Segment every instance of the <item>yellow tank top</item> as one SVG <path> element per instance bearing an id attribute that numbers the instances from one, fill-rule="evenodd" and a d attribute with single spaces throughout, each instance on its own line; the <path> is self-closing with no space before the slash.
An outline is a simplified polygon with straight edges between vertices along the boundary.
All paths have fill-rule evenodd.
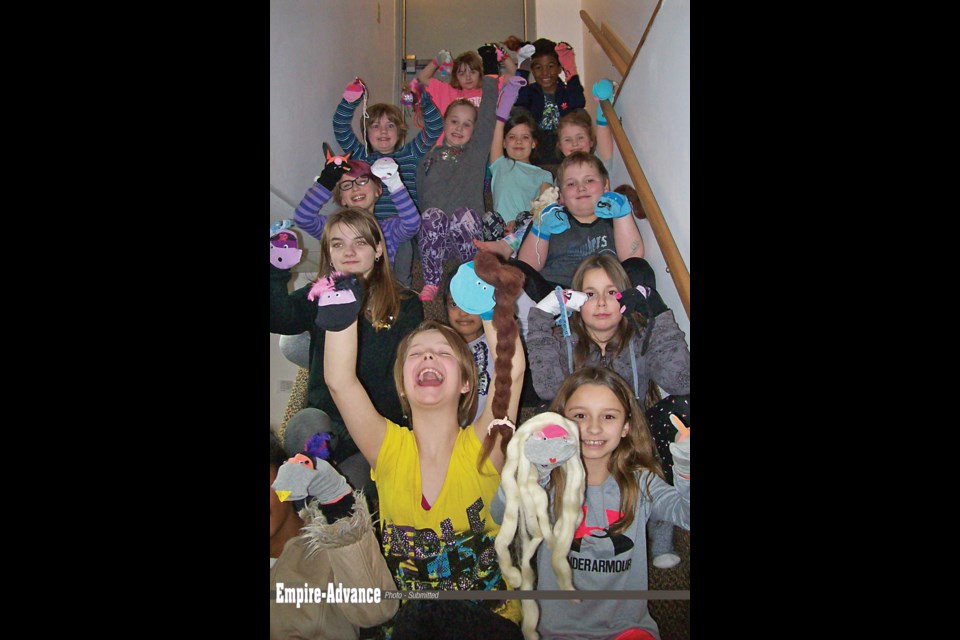
<path id="1" fill-rule="evenodd" d="M 481 444 L 471 426 L 460 430 L 441 491 L 429 510 L 422 507 L 421 473 L 417 445 L 412 431 L 387 420 L 387 433 L 377 457 L 377 467 L 371 473 L 379 495 L 384 554 L 400 590 L 488 590 L 509 589 L 501 574 L 493 544 L 500 527 L 489 514 L 489 506 L 500 484 L 500 475 L 489 460 L 485 460 L 481 471 L 476 470 Z M 516 622 L 520 621 L 520 608 L 518 600 L 500 601 L 484 600 L 479 603 Z"/>

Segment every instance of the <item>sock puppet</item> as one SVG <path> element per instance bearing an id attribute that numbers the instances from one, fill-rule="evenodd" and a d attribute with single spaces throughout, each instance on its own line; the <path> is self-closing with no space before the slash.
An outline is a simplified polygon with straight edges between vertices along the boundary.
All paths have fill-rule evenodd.
<path id="1" fill-rule="evenodd" d="M 299 235 L 292 229 L 295 223 L 287 218 L 271 225 L 270 234 L 270 261 L 273 266 L 280 269 L 290 269 L 301 261 L 302 251 L 299 247 Z"/>
<path id="2" fill-rule="evenodd" d="M 551 561 L 561 589 L 574 590 L 571 568 L 567 561 L 575 530 L 581 519 L 586 484 L 585 473 L 579 454 L 579 429 L 576 423 L 556 413 L 546 412 L 535 416 L 520 425 L 507 448 L 506 459 L 501 476 L 501 487 L 506 497 L 504 516 L 495 544 L 502 573 L 509 583 L 523 590 L 534 589 L 535 575 L 530 563 L 542 540 L 552 552 Z M 538 640 L 536 629 L 539 619 L 539 609 L 535 600 L 526 599 L 521 602 L 523 613 L 522 629 L 526 640 Z M 550 520 L 548 487 L 552 471 L 560 467 L 563 480 L 554 484 L 555 500 L 560 501 L 560 516 L 553 525 Z M 520 568 L 514 567 L 509 548 L 515 537 L 520 557 Z"/>
<path id="3" fill-rule="evenodd" d="M 473 261 L 462 264 L 451 281 L 451 295 L 458 306 L 465 311 L 479 315 L 484 319 L 492 321 L 497 334 L 494 391 L 490 400 L 494 418 L 488 428 L 481 455 L 485 457 L 492 449 L 497 433 L 502 434 L 501 447 L 504 453 L 516 427 L 508 414 L 511 391 L 512 361 L 516 348 L 516 341 L 519 331 L 514 313 L 515 302 L 523 287 L 524 277 L 522 271 L 501 261 L 497 255 L 490 253 L 478 253 Z"/>

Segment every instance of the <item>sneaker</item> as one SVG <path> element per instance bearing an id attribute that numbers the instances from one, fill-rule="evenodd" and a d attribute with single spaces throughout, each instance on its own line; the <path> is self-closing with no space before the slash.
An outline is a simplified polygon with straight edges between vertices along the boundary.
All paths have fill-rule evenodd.
<path id="1" fill-rule="evenodd" d="M 426 284 L 423 288 L 418 298 L 422 301 L 432 301 L 436 296 L 439 290 L 439 286 L 434 284 Z"/>
<path id="2" fill-rule="evenodd" d="M 654 557 L 653 562 L 654 566 L 661 569 L 670 569 L 676 567 L 680 562 L 680 558 L 676 554 L 670 553 L 665 553 Z"/>

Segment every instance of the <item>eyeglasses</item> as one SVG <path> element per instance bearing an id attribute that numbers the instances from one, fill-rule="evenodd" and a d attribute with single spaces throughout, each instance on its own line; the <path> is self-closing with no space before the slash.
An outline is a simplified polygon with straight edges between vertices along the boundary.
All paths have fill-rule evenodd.
<path id="1" fill-rule="evenodd" d="M 341 181 L 338 185 L 341 191 L 346 191 L 352 189 L 355 183 L 358 187 L 362 187 L 366 185 L 371 179 L 369 175 L 364 175 L 352 180 Z"/>

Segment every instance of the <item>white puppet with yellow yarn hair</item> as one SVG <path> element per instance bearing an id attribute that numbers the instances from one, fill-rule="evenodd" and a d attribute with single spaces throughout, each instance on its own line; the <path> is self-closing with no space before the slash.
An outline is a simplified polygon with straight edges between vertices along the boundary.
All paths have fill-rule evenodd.
<path id="1" fill-rule="evenodd" d="M 581 519 L 586 484 L 584 470 L 579 454 L 580 446 L 579 429 L 576 423 L 556 413 L 548 412 L 533 417 L 518 427 L 507 448 L 506 459 L 501 476 L 501 485 L 505 498 L 504 515 L 495 545 L 502 574 L 509 584 L 522 590 L 534 589 L 535 574 L 530 562 L 542 541 L 551 552 L 551 562 L 561 590 L 574 590 L 571 568 L 567 560 L 575 530 Z M 525 599 L 521 601 L 523 613 L 522 631 L 526 640 L 538 640 L 536 629 L 539 620 L 539 609 L 535 600 Z M 564 478 L 562 493 L 554 498 L 560 501 L 559 517 L 551 524 L 550 502 L 547 488 L 551 471 L 562 466 Z M 509 547 L 516 537 L 521 567 L 514 566 Z"/>

